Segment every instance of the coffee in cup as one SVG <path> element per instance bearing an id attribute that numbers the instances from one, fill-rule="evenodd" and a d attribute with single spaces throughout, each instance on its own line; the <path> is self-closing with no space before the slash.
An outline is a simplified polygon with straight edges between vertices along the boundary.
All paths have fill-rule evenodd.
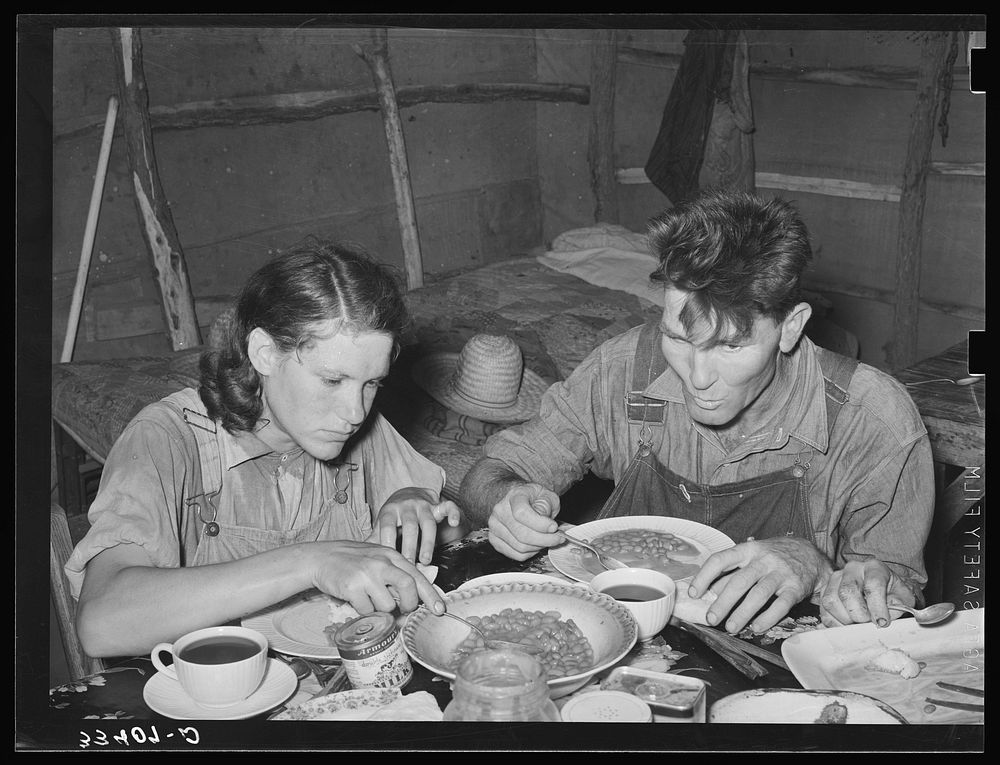
<path id="1" fill-rule="evenodd" d="M 673 611 L 676 594 L 676 585 L 673 579 L 660 571 L 642 568 L 624 568 L 604 571 L 594 576 L 588 585 L 593 591 L 605 594 L 622 603 L 632 615 L 638 625 L 638 640 L 643 641 L 652 639 L 665 627 Z"/>
<path id="2" fill-rule="evenodd" d="M 264 635 L 254 630 L 238 626 L 221 626 L 197 630 L 186 634 L 172 643 L 163 642 L 156 645 L 151 652 L 151 660 L 158 670 L 176 679 L 187 694 L 197 703 L 206 707 L 224 707 L 237 704 L 257 690 L 266 672 L 268 643 Z M 160 657 L 161 652 L 169 652 L 173 657 L 173 665 L 165 665 Z"/>

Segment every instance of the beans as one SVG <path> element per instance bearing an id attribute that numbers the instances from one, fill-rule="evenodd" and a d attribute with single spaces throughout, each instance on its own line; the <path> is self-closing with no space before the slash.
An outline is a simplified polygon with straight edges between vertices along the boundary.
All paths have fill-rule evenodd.
<path id="1" fill-rule="evenodd" d="M 641 529 L 625 529 L 601 535 L 590 541 L 614 557 L 622 558 L 627 563 L 629 558 L 636 560 L 650 560 L 668 563 L 676 556 L 689 557 L 700 555 L 700 551 L 690 543 L 668 532 L 659 532 Z"/>
<path id="2" fill-rule="evenodd" d="M 525 611 L 519 608 L 507 608 L 499 613 L 482 617 L 468 617 L 469 621 L 478 625 L 490 638 L 534 646 L 542 650 L 536 657 L 547 671 L 547 679 L 554 679 L 579 672 L 594 665 L 594 654 L 590 643 L 572 619 L 562 621 L 560 611 Z M 466 655 L 484 648 L 483 639 L 474 632 L 460 643 L 455 652 L 450 667 L 454 671 Z"/>

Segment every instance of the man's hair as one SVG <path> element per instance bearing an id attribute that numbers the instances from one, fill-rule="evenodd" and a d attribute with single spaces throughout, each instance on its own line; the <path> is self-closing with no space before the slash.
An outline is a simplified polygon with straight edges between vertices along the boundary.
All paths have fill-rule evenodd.
<path id="1" fill-rule="evenodd" d="M 269 333 L 282 353 L 295 352 L 315 340 L 318 324 L 340 319 L 339 331 L 384 333 L 393 337 L 393 359 L 398 354 L 400 335 L 409 319 L 399 282 L 394 272 L 374 259 L 359 246 L 310 237 L 271 260 L 250 276 L 237 298 L 232 319 L 219 349 L 203 354 L 200 361 L 200 395 L 210 417 L 220 422 L 229 432 L 253 430 L 262 411 L 260 376 L 248 358 L 248 337 L 258 327 Z"/>
<path id="2" fill-rule="evenodd" d="M 807 229 L 792 204 L 777 198 L 767 199 L 744 191 L 726 190 L 709 190 L 668 210 L 650 221 L 648 235 L 650 249 L 659 259 L 659 266 L 650 276 L 651 281 L 667 283 L 690 294 L 679 317 L 688 332 L 702 319 L 714 328 L 713 341 L 732 330 L 742 338 L 750 334 L 755 317 L 764 316 L 780 323 L 800 300 L 800 278 L 813 256 Z"/>

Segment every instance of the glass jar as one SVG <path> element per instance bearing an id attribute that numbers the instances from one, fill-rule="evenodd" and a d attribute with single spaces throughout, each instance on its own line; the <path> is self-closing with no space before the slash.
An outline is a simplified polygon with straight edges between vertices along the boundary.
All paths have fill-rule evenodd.
<path id="1" fill-rule="evenodd" d="M 561 719 L 558 709 L 550 698 L 545 669 L 534 656 L 515 650 L 483 650 L 474 653 L 464 659 L 458 668 L 452 690 L 453 698 L 444 711 L 444 721 L 530 721 L 557 722 Z"/>

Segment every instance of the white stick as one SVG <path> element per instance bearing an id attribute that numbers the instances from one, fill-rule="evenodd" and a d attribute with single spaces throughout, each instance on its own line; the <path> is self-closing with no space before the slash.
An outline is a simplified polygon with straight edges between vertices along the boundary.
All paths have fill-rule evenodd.
<path id="1" fill-rule="evenodd" d="M 114 95 L 109 98 L 104 131 L 90 203 L 77 275 L 73 295 L 61 359 L 62 363 L 69 362 L 72 358 L 92 251 L 95 237 L 101 201 L 118 109 L 118 100 Z"/>

